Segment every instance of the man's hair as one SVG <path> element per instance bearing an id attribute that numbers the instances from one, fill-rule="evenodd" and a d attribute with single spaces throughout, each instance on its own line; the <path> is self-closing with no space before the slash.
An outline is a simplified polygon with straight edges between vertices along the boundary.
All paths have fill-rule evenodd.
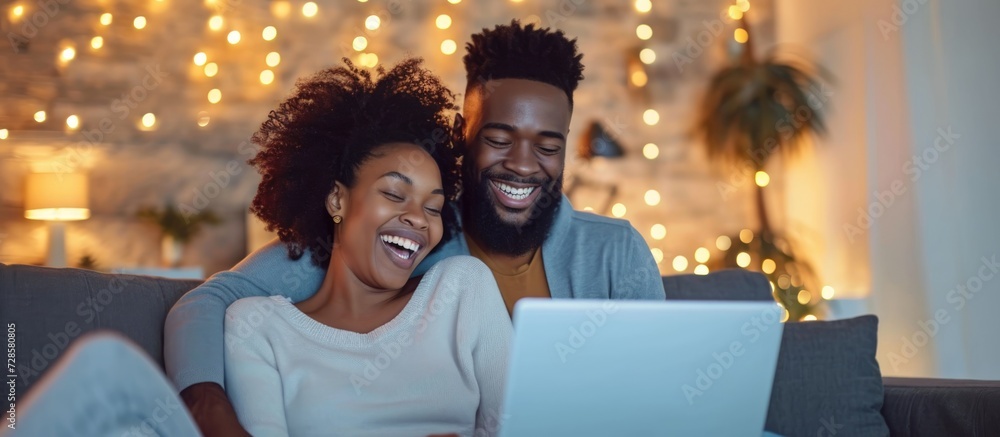
<path id="1" fill-rule="evenodd" d="M 522 26 L 518 20 L 512 20 L 509 25 L 498 25 L 492 30 L 484 28 L 481 33 L 472 35 L 472 41 L 466 45 L 467 53 L 463 59 L 467 75 L 467 90 L 475 86 L 483 86 L 486 81 L 509 78 L 534 80 L 555 86 L 565 92 L 572 107 L 573 101 L 573 94 L 583 76 L 582 54 L 578 52 L 576 39 L 569 40 L 561 30 L 552 31 L 550 28 L 538 29 L 532 24 Z"/>
<path id="2" fill-rule="evenodd" d="M 333 242 L 333 224 L 325 206 L 329 194 L 338 181 L 350 188 L 356 183 L 356 172 L 378 147 L 390 143 L 414 143 L 428 152 L 439 166 L 446 198 L 453 201 L 460 186 L 459 151 L 451 142 L 452 134 L 446 111 L 455 110 L 454 95 L 432 74 L 421 66 L 421 59 L 407 59 L 388 71 L 380 66 L 375 79 L 370 72 L 357 68 L 345 58 L 345 66 L 322 70 L 310 78 L 298 81 L 293 95 L 278 106 L 252 137 L 252 141 L 260 147 L 258 154 L 248 161 L 263 177 L 250 209 L 287 245 L 290 258 L 299 259 L 307 248 L 314 264 L 326 268 Z M 444 208 L 442 215 L 446 239 L 457 231 L 456 215 L 451 208 Z"/>

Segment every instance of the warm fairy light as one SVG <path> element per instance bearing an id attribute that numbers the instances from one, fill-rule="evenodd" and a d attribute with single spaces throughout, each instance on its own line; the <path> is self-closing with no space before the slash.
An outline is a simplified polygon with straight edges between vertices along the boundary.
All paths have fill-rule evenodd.
<path id="1" fill-rule="evenodd" d="M 36 122 L 41 123 L 45 121 L 46 119 L 46 112 L 44 111 L 37 111 L 34 115 L 34 119 Z"/>
<path id="2" fill-rule="evenodd" d="M 442 14 L 437 17 L 435 21 L 436 27 L 443 30 L 448 28 L 452 25 L 452 20 L 450 16 L 446 14 Z"/>
<path id="3" fill-rule="evenodd" d="M 700 247 L 696 249 L 694 257 L 698 263 L 705 263 L 709 261 L 710 255 L 710 251 L 704 247 Z"/>
<path id="4" fill-rule="evenodd" d="M 679 255 L 674 258 L 672 262 L 672 266 L 676 272 L 681 272 L 687 269 L 688 265 L 688 261 L 686 257 Z"/>
<path id="5" fill-rule="evenodd" d="M 785 289 L 789 288 L 791 284 L 790 281 L 790 277 L 787 275 L 781 275 L 778 279 L 777 284 L 778 288 Z"/>
<path id="6" fill-rule="evenodd" d="M 657 111 L 653 109 L 649 109 L 643 112 L 643 120 L 646 124 L 651 126 L 657 124 L 659 120 L 659 115 Z"/>
<path id="7" fill-rule="evenodd" d="M 136 29 L 141 29 L 145 28 L 147 23 L 146 18 L 142 16 L 139 16 L 134 19 L 133 24 Z"/>
<path id="8" fill-rule="evenodd" d="M 282 0 L 273 1 L 270 6 L 271 13 L 276 17 L 280 18 L 284 18 L 288 16 L 291 12 L 291 5 L 288 1 Z"/>
<path id="9" fill-rule="evenodd" d="M 650 249 L 656 263 L 658 264 L 662 262 L 664 255 L 661 249 L 657 248 Z"/>
<path id="10" fill-rule="evenodd" d="M 768 274 L 772 274 L 776 269 L 776 262 L 771 259 L 763 259 L 761 267 L 763 273 Z"/>
<path id="11" fill-rule="evenodd" d="M 461 0 L 448 0 L 449 3 L 453 4 L 457 4 L 461 2 Z"/>
<path id="12" fill-rule="evenodd" d="M 20 5 L 15 5 L 11 10 L 12 22 L 14 18 L 15 19 L 20 18 L 24 13 L 24 6 Z"/>
<path id="13" fill-rule="evenodd" d="M 746 43 L 748 40 L 748 33 L 745 29 L 741 28 L 737 28 L 734 32 L 734 40 L 739 43 Z"/>
<path id="14" fill-rule="evenodd" d="M 204 127 L 208 125 L 210 121 L 210 117 L 207 111 L 201 111 L 198 115 L 198 119 L 197 123 L 200 127 Z"/>
<path id="15" fill-rule="evenodd" d="M 630 78 L 633 85 L 637 87 L 642 87 L 646 85 L 648 81 L 648 77 L 646 73 L 641 69 L 632 72 Z"/>
<path id="16" fill-rule="evenodd" d="M 106 26 L 110 25 L 113 21 L 113 17 L 111 13 L 105 13 L 100 16 L 100 24 Z"/>
<path id="17" fill-rule="evenodd" d="M 782 305 L 781 310 L 782 308 L 782 315 L 780 321 L 783 323 L 788 321 L 789 317 L 789 313 L 786 308 L 785 309 Z"/>
<path id="18" fill-rule="evenodd" d="M 268 26 L 263 29 L 262 34 L 262 38 L 266 41 L 270 41 L 274 40 L 277 34 L 277 29 L 273 26 Z"/>
<path id="19" fill-rule="evenodd" d="M 716 242 L 716 246 L 719 250 L 724 251 L 728 250 L 731 246 L 731 240 L 728 236 L 722 235 L 717 238 Z"/>
<path id="20" fill-rule="evenodd" d="M 710 273 L 709 269 L 706 265 L 702 264 L 699 264 L 694 268 L 693 273 L 697 275 L 706 275 Z"/>
<path id="21" fill-rule="evenodd" d="M 206 53 L 202 52 L 201 52 L 194 54 L 193 60 L 194 64 L 198 66 L 204 66 L 207 61 L 207 57 Z"/>
<path id="22" fill-rule="evenodd" d="M 644 40 L 649 40 L 652 36 L 652 28 L 646 24 L 642 24 L 636 27 L 636 34 L 639 39 Z"/>
<path id="23" fill-rule="evenodd" d="M 652 7 L 652 4 L 650 0 L 636 0 L 634 4 L 636 10 L 641 13 L 649 13 Z"/>
<path id="24" fill-rule="evenodd" d="M 241 35 L 239 31 L 235 30 L 232 30 L 227 36 L 227 40 L 230 44 L 234 45 L 240 42 L 241 38 Z"/>
<path id="25" fill-rule="evenodd" d="M 213 15 L 209 20 L 208 25 L 211 30 L 216 31 L 220 30 L 224 25 L 224 20 L 222 16 L 218 15 Z"/>
<path id="26" fill-rule="evenodd" d="M 353 39 L 352 45 L 353 49 L 357 51 L 363 51 L 367 47 L 368 43 L 367 39 L 363 36 L 359 36 Z"/>
<path id="27" fill-rule="evenodd" d="M 142 116 L 141 122 L 143 127 L 148 128 L 152 128 L 156 123 L 156 116 L 152 113 L 147 113 Z"/>
<path id="28" fill-rule="evenodd" d="M 63 62 L 69 62 L 75 58 L 76 52 L 73 47 L 67 47 L 61 51 L 60 56 L 60 60 Z"/>
<path id="29" fill-rule="evenodd" d="M 265 62 L 270 67 L 275 67 L 280 64 L 281 58 L 279 52 L 271 52 L 266 55 Z"/>
<path id="30" fill-rule="evenodd" d="M 70 115 L 66 120 L 67 127 L 71 129 L 75 129 L 79 128 L 79 117 L 76 115 Z"/>
<path id="31" fill-rule="evenodd" d="M 583 209 L 583 211 L 588 212 L 593 212 L 594 210 L 594 208 L 590 206 L 585 206 Z"/>
<path id="32" fill-rule="evenodd" d="M 649 190 L 645 193 L 644 198 L 645 202 L 650 206 L 654 206 L 658 205 L 661 199 L 660 194 L 655 190 Z"/>
<path id="33" fill-rule="evenodd" d="M 627 209 L 625 205 L 621 203 L 616 203 L 612 208 L 612 215 L 619 218 L 624 217 L 627 212 Z"/>
<path id="34" fill-rule="evenodd" d="M 450 39 L 445 39 L 441 44 L 440 50 L 446 55 L 450 55 L 456 52 L 457 48 L 457 45 L 455 41 Z"/>
<path id="35" fill-rule="evenodd" d="M 662 240 L 666 235 L 667 231 L 665 226 L 661 224 L 654 224 L 651 228 L 650 233 L 651 237 L 655 240 Z"/>
<path id="36" fill-rule="evenodd" d="M 312 17 L 316 15 L 318 11 L 318 7 L 316 3 L 312 2 L 308 2 L 303 5 L 302 10 L 302 14 L 306 17 Z"/>
<path id="37" fill-rule="evenodd" d="M 803 321 L 814 321 L 818 320 L 816 316 L 812 314 L 808 314 L 801 319 Z"/>
<path id="38" fill-rule="evenodd" d="M 657 145 L 652 143 L 647 143 L 642 150 L 643 156 L 648 159 L 652 160 L 657 158 L 659 154 L 659 149 Z"/>
<path id="39" fill-rule="evenodd" d="M 749 11 L 750 7 L 749 0 L 737 0 L 737 4 L 744 13 Z"/>
<path id="40" fill-rule="evenodd" d="M 760 187 L 765 187 L 769 184 L 770 180 L 769 176 L 766 172 L 762 171 L 757 171 L 755 174 L 755 183 Z"/>
<path id="41" fill-rule="evenodd" d="M 835 291 L 833 287 L 829 286 L 824 286 L 821 291 L 821 297 L 826 300 L 828 300 L 833 299 L 835 295 Z"/>
<path id="42" fill-rule="evenodd" d="M 216 76 L 219 70 L 218 66 L 216 63 L 212 62 L 205 65 L 204 70 L 204 72 L 207 77 L 212 77 Z"/>
<path id="43" fill-rule="evenodd" d="M 369 30 L 375 30 L 379 28 L 381 24 L 381 21 L 379 17 L 375 15 L 371 15 L 366 18 L 365 23 L 365 27 Z"/>
<path id="44" fill-rule="evenodd" d="M 753 239 L 753 232 L 748 229 L 744 229 L 740 231 L 739 236 L 740 240 L 744 243 L 749 244 Z"/>
<path id="45" fill-rule="evenodd" d="M 656 58 L 656 52 L 649 48 L 646 48 L 641 50 L 639 55 L 640 61 L 646 64 L 651 64 L 655 62 Z"/>
<path id="46" fill-rule="evenodd" d="M 740 252 L 736 258 L 737 265 L 740 267 L 745 268 L 749 266 L 751 262 L 751 256 L 746 252 Z"/>
<path id="47" fill-rule="evenodd" d="M 271 84 L 274 80 L 274 73 L 270 70 L 263 70 L 260 74 L 259 79 L 262 84 L 267 85 Z"/>
<path id="48" fill-rule="evenodd" d="M 104 43 L 103 37 L 99 36 L 96 36 L 91 39 L 91 46 L 94 50 L 102 48 Z"/>
<path id="49" fill-rule="evenodd" d="M 213 89 L 209 91 L 208 96 L 208 101 L 213 104 L 215 104 L 222 100 L 221 99 L 222 95 L 220 90 L 218 89 Z"/>
<path id="50" fill-rule="evenodd" d="M 743 16 L 743 12 L 738 6 L 734 5 L 728 7 L 728 15 L 731 19 L 736 20 L 740 20 Z"/>
<path id="51" fill-rule="evenodd" d="M 360 65 L 371 68 L 376 66 L 378 63 L 378 56 L 373 53 L 362 53 L 360 56 Z"/>
<path id="52" fill-rule="evenodd" d="M 4 140 L 8 138 L 9 134 L 9 133 L 8 129 L 0 129 L 0 140 Z"/>

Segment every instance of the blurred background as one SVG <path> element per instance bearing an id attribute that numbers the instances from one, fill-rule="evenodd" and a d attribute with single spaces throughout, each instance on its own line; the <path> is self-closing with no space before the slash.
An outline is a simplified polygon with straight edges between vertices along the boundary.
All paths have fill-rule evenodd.
<path id="1" fill-rule="evenodd" d="M 831 319 L 873 312 L 881 317 L 879 358 L 886 374 L 1000 379 L 1000 350 L 992 336 L 999 330 L 1000 280 L 993 281 L 1000 243 L 996 124 L 1000 54 L 995 48 L 1000 7 L 998 1 L 644 0 L 342 0 L 5 0 L 0 8 L 0 27 L 8 44 L 0 52 L 0 262 L 78 267 L 100 270 L 202 278 L 228 268 L 272 237 L 246 212 L 260 178 L 245 162 L 256 152 L 248 137 L 301 78 L 348 58 L 362 66 L 391 65 L 408 55 L 420 56 L 459 96 L 466 85 L 461 60 L 471 33 L 515 19 L 565 31 L 584 52 L 585 79 L 576 93 L 566 173 L 566 192 L 577 209 L 629 220 L 645 237 L 663 274 L 703 274 L 723 267 L 746 268 L 767 273 L 788 319 Z"/>

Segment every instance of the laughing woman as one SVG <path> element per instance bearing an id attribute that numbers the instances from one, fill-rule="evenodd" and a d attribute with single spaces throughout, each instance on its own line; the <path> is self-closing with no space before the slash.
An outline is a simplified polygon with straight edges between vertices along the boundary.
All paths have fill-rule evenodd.
<path id="1" fill-rule="evenodd" d="M 409 60 L 375 77 L 352 66 L 326 70 L 298 84 L 295 94 L 276 109 L 253 137 L 261 152 L 250 161 L 264 177 L 250 209 L 280 236 L 293 260 L 307 255 L 327 273 L 316 295 L 295 305 L 283 297 L 253 297 L 237 301 L 226 311 L 226 388 L 242 425 L 254 436 L 287 435 L 415 436 L 443 433 L 490 435 L 496 430 L 511 329 L 496 283 L 487 267 L 473 257 L 454 257 L 439 262 L 421 277 L 409 278 L 415 267 L 441 240 L 456 232 L 455 214 L 447 205 L 457 191 L 457 155 L 451 145 L 446 111 L 454 109 L 452 94 L 416 60 Z M 285 272 L 287 287 L 300 286 L 294 272 Z"/>

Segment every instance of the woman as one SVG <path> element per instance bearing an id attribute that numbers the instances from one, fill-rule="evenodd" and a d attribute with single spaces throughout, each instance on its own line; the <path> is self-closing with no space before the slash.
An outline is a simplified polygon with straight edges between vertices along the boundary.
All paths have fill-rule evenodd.
<path id="1" fill-rule="evenodd" d="M 473 257 L 456 257 L 439 262 L 421 278 L 409 278 L 417 264 L 447 235 L 454 233 L 455 219 L 447 203 L 457 192 L 457 157 L 452 150 L 445 111 L 454 109 L 452 94 L 416 60 L 407 60 L 387 72 L 379 68 L 377 79 L 352 66 L 326 70 L 299 84 L 293 96 L 279 106 L 253 137 L 261 152 L 249 162 L 264 176 L 251 208 L 281 238 L 293 259 L 309 254 L 313 262 L 328 272 L 318 291 L 311 299 L 295 304 L 282 297 L 256 297 L 239 300 L 228 308 L 226 323 L 226 388 L 242 425 L 253 435 L 288 435 L 414 436 L 442 433 L 473 435 L 492 434 L 496 428 L 511 330 L 497 286 L 488 268 Z"/>

